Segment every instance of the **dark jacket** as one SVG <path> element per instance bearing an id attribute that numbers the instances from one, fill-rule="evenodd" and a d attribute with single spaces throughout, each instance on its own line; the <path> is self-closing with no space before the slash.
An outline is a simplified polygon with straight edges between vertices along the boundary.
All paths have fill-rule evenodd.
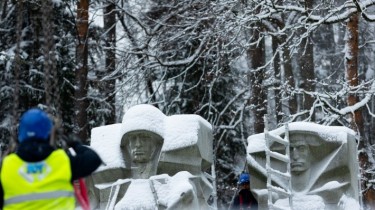
<path id="1" fill-rule="evenodd" d="M 70 160 L 71 165 L 72 177 L 72 181 L 81 178 L 88 176 L 98 168 L 102 162 L 102 161 L 96 152 L 78 142 L 75 142 L 70 145 L 75 151 L 76 155 L 74 156 L 68 152 L 67 153 Z M 51 146 L 45 141 L 39 141 L 35 140 L 33 141 L 26 141 L 20 144 L 16 152 L 17 155 L 23 160 L 27 162 L 36 162 L 41 161 L 47 158 L 55 149 Z M 2 208 L 4 200 L 4 192 L 0 181 L 0 208 Z"/>
<path id="2" fill-rule="evenodd" d="M 232 202 L 229 209 L 232 210 L 258 210 L 258 203 L 257 201 L 249 189 L 241 189 Z"/>

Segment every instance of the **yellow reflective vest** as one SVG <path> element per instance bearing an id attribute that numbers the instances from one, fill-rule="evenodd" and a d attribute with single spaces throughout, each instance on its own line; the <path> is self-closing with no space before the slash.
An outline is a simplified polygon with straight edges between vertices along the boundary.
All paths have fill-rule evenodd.
<path id="1" fill-rule="evenodd" d="M 4 158 L 2 165 L 0 178 L 4 192 L 4 205 L 3 210 L 11 210 L 16 209 L 29 210 L 73 210 L 75 207 L 75 202 L 73 186 L 71 182 L 71 177 L 72 177 L 69 157 L 67 155 L 64 150 L 59 149 L 52 152 L 45 160 L 38 162 L 25 162 L 16 154 L 11 154 Z"/>

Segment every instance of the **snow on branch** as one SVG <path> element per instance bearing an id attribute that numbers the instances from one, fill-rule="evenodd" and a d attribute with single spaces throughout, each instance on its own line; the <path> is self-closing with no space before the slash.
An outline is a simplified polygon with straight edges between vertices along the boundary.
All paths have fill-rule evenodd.
<path id="1" fill-rule="evenodd" d="M 372 81 L 371 87 L 370 88 L 366 93 L 364 98 L 355 104 L 354 105 L 345 107 L 341 109 L 338 109 L 331 105 L 329 101 L 325 98 L 319 97 L 319 99 L 324 105 L 324 106 L 328 107 L 329 112 L 333 113 L 332 114 L 324 118 L 325 123 L 324 124 L 328 125 L 339 119 L 341 117 L 347 114 L 352 113 L 361 108 L 367 106 L 368 109 L 368 104 L 370 101 L 375 92 L 375 81 Z M 374 116 L 373 113 L 372 116 Z"/>
<path id="2" fill-rule="evenodd" d="M 346 107 L 340 110 L 339 112 L 341 115 L 345 115 L 349 113 L 355 113 L 353 112 L 363 107 L 370 101 L 371 97 L 375 92 L 375 81 L 373 81 L 370 89 L 365 95 L 364 99 L 363 99 L 357 103 L 351 106 Z"/>
<path id="3" fill-rule="evenodd" d="M 264 4 L 263 11 L 254 16 L 258 19 L 265 19 L 270 17 L 276 13 L 281 12 L 283 13 L 288 12 L 295 12 L 306 17 L 298 20 L 300 23 L 317 22 L 327 24 L 340 22 L 349 18 L 353 14 L 357 12 L 361 13 L 364 19 L 370 22 L 375 22 L 375 15 L 367 14 L 366 9 L 375 5 L 375 0 L 368 0 L 359 2 L 358 0 L 352 0 L 352 2 L 346 2 L 340 6 L 333 8 L 329 9 L 327 14 L 323 15 L 319 15 L 315 14 L 314 15 L 315 11 L 319 11 L 319 8 L 307 9 L 299 4 L 295 5 L 278 5 L 272 4 L 272 6 L 267 6 L 267 4 Z"/>
<path id="4" fill-rule="evenodd" d="M 199 46 L 192 55 L 186 58 L 181 60 L 169 61 L 163 61 L 159 59 L 159 58 L 155 56 L 155 59 L 157 59 L 159 63 L 163 66 L 179 66 L 186 65 L 191 63 L 198 58 L 199 58 L 199 56 L 203 50 L 203 48 L 205 45 L 207 38 L 207 36 L 206 35 L 202 41 L 201 39 L 201 42 Z"/>
<path id="5" fill-rule="evenodd" d="M 362 17 L 367 21 L 371 22 L 375 22 L 375 15 L 370 15 L 365 12 L 366 8 L 370 6 L 375 4 L 375 1 L 373 0 L 369 0 L 362 2 L 357 1 L 359 0 L 353 0 L 354 3 L 358 11 L 361 12 Z"/>

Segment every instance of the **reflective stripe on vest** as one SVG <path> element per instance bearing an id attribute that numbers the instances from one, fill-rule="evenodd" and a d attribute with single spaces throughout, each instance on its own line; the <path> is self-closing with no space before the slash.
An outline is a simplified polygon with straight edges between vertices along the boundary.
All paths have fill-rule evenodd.
<path id="1" fill-rule="evenodd" d="M 1 182 L 4 192 L 4 210 L 19 209 L 37 209 L 41 210 L 64 209 L 74 209 L 75 205 L 74 192 L 71 180 L 72 175 L 69 157 L 67 155 L 64 150 L 59 149 L 52 152 L 45 160 L 38 162 L 25 162 L 16 154 L 11 154 L 4 158 L 0 176 Z"/>
<path id="2" fill-rule="evenodd" d="M 30 194 L 17 196 L 10 198 L 4 201 L 4 205 L 6 205 L 23 202 L 28 201 L 32 201 L 44 199 L 49 199 L 63 197 L 74 197 L 74 192 L 70 191 L 52 191 L 54 192 L 38 193 Z"/>

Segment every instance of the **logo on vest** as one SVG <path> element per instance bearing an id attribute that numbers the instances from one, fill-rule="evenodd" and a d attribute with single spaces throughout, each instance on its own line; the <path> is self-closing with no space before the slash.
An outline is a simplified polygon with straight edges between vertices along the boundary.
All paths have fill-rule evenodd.
<path id="1" fill-rule="evenodd" d="M 36 181 L 40 181 L 44 179 L 51 171 L 51 167 L 44 161 L 40 162 L 32 163 L 25 163 L 24 166 L 23 164 L 19 170 L 20 175 L 29 182 L 31 183 Z"/>

